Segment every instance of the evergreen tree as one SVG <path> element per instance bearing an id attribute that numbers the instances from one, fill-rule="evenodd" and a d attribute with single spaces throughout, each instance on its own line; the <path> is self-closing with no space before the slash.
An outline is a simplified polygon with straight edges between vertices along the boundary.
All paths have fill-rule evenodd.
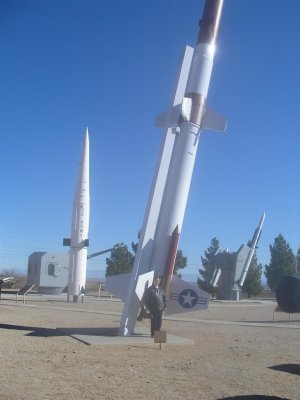
<path id="1" fill-rule="evenodd" d="M 131 244 L 132 250 L 134 254 L 135 257 L 138 247 L 138 243 L 139 245 L 138 241 L 137 243 L 132 242 Z"/>
<path id="2" fill-rule="evenodd" d="M 278 285 L 282 278 L 286 276 L 293 275 L 296 273 L 296 264 L 294 255 L 289 245 L 281 234 L 274 239 L 274 246 L 270 245 L 270 249 L 271 257 L 270 264 L 265 266 L 265 276 L 267 280 L 268 285 L 272 291 L 276 291 Z"/>
<path id="3" fill-rule="evenodd" d="M 129 252 L 127 247 L 123 243 L 115 245 L 113 251 L 112 249 L 110 258 L 106 258 L 106 264 L 107 264 L 105 277 L 113 275 L 126 273 L 131 272 L 133 267 L 134 261 L 138 246 L 138 243 L 131 242 L 131 245 L 133 253 Z M 174 268 L 174 274 L 180 276 L 180 274 L 178 274 L 178 270 L 186 267 L 187 263 L 187 257 L 184 256 L 181 250 L 178 250 L 177 253 Z"/>
<path id="4" fill-rule="evenodd" d="M 257 258 L 256 254 L 254 254 L 251 261 L 246 277 L 244 284 L 242 288 L 243 292 L 247 293 L 248 297 L 249 298 L 254 295 L 258 295 L 262 290 L 263 289 L 261 283 L 262 270 L 262 266 L 261 264 L 257 265 Z"/>
<path id="5" fill-rule="evenodd" d="M 113 275 L 126 273 L 131 272 L 133 265 L 134 259 L 134 255 L 128 250 L 127 246 L 122 243 L 114 246 L 119 246 L 114 248 L 111 252 L 110 258 L 106 258 L 106 272 L 105 277 Z"/>
<path id="6" fill-rule="evenodd" d="M 187 265 L 187 257 L 183 256 L 183 254 L 181 250 L 178 250 L 176 256 L 174 268 L 173 274 L 181 278 L 181 274 L 178 274 L 178 270 L 181 269 L 185 268 Z"/>
<path id="7" fill-rule="evenodd" d="M 211 239 L 211 243 L 210 247 L 205 251 L 205 257 L 201 257 L 201 261 L 202 263 L 203 269 L 199 269 L 199 272 L 203 279 L 199 278 L 198 278 L 197 282 L 200 288 L 210 293 L 211 293 L 215 290 L 211 287 L 210 282 L 213 276 L 214 270 L 214 264 L 211 260 L 211 258 L 216 252 L 219 248 L 220 247 L 219 242 L 216 238 Z"/>

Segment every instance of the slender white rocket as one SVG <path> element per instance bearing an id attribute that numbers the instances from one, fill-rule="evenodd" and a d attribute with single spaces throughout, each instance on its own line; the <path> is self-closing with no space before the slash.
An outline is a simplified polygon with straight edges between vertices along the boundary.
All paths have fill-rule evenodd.
<path id="1" fill-rule="evenodd" d="M 250 249 L 240 278 L 238 282 L 238 284 L 241 288 L 243 286 L 249 267 L 256 249 L 257 244 L 260 237 L 265 218 L 265 213 L 263 213 L 260 219 L 259 224 L 257 228 L 254 233 L 253 237 L 250 244 Z"/>
<path id="2" fill-rule="evenodd" d="M 206 0 L 196 47 L 194 51 L 187 46 L 183 59 L 174 100 L 173 107 L 166 113 L 160 115 L 157 122 L 159 126 L 167 128 L 145 216 L 131 278 L 120 323 L 120 335 L 133 334 L 139 308 L 139 300 L 135 292 L 139 277 L 151 270 L 163 276 L 164 286 L 167 292 L 172 275 L 178 243 L 186 207 L 199 139 L 200 133 L 203 129 L 225 130 L 226 124 L 225 120 L 206 107 L 206 100 L 212 71 L 216 39 L 219 28 L 223 4 L 223 0 Z M 191 300 L 191 293 L 195 294 L 193 299 L 200 302 L 200 296 L 191 290 L 172 294 L 180 300 L 184 296 L 193 307 L 195 303 Z"/>
<path id="3" fill-rule="evenodd" d="M 155 235 L 156 239 L 151 260 L 151 264 L 156 268 L 156 272 L 164 275 L 168 255 L 168 251 L 172 234 L 177 226 L 180 235 L 187 202 L 201 130 L 206 128 L 205 119 L 207 111 L 206 106 L 206 102 L 213 64 L 215 49 L 215 42 L 220 20 L 223 3 L 223 0 L 207 0 L 205 6 L 197 45 L 194 51 L 182 105 L 181 113 L 177 124 L 176 135 L 162 202 L 157 226 Z"/>
<path id="4" fill-rule="evenodd" d="M 77 301 L 78 296 L 85 293 L 87 257 L 88 237 L 89 226 L 90 208 L 89 179 L 89 140 L 88 127 L 86 130 L 78 174 L 76 188 L 74 196 L 72 219 L 71 236 L 69 258 L 68 294 L 69 295 L 73 295 L 73 301 Z"/>

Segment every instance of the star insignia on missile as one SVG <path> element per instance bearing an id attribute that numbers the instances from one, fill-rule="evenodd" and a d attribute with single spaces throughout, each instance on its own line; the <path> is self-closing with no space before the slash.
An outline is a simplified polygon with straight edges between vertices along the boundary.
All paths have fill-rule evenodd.
<path id="1" fill-rule="evenodd" d="M 179 303 L 182 307 L 186 308 L 190 308 L 194 307 L 197 303 L 198 301 L 198 297 L 195 291 L 191 289 L 184 289 L 179 295 Z"/>

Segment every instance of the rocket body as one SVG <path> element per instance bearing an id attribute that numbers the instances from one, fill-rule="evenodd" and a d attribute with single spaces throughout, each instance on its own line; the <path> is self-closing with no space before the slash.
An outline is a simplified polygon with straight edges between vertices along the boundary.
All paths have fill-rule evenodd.
<path id="1" fill-rule="evenodd" d="M 155 272 L 163 276 L 165 275 L 165 270 L 172 234 L 178 225 L 178 232 L 180 235 L 187 201 L 198 144 L 197 135 L 198 131 L 198 127 L 194 125 L 190 125 L 186 122 L 181 124 L 180 131 L 176 136 L 173 152 L 171 159 L 169 171 L 166 182 L 165 190 L 161 206 L 160 214 L 156 228 L 153 252 L 150 263 L 155 268 Z"/>
<path id="2" fill-rule="evenodd" d="M 197 45 L 193 53 L 187 79 L 182 105 L 181 113 L 175 127 L 175 139 L 167 176 L 155 234 L 154 246 L 150 264 L 155 268 L 155 272 L 161 274 L 166 280 L 170 278 L 165 276 L 167 259 L 172 235 L 177 226 L 179 236 L 180 235 L 186 207 L 199 140 L 206 109 L 206 100 L 212 71 L 215 48 L 216 33 L 219 29 L 220 18 L 223 4 L 223 0 L 207 0 L 205 6 Z"/>
<path id="3" fill-rule="evenodd" d="M 89 141 L 88 128 L 85 135 L 81 158 L 73 204 L 72 221 L 70 246 L 69 259 L 68 293 L 68 295 L 73 295 L 73 300 L 77 300 L 78 295 L 84 294 L 86 279 L 87 253 L 90 209 L 89 180 Z"/>
<path id="4" fill-rule="evenodd" d="M 136 287 L 139 276 L 152 270 L 162 276 L 163 286 L 168 291 L 173 271 L 179 238 L 181 232 L 200 135 L 200 131 L 207 128 L 219 130 L 226 130 L 222 117 L 214 123 L 214 116 L 206 108 L 206 101 L 212 70 L 215 46 L 216 34 L 218 32 L 223 0 L 206 0 L 198 41 L 195 50 L 187 46 L 184 54 L 172 108 L 166 113 L 159 115 L 157 125 L 166 128 L 162 147 L 145 216 L 128 292 L 124 307 L 120 325 L 120 335 L 133 334 L 140 303 L 134 291 Z"/>
<path id="5" fill-rule="evenodd" d="M 237 283 L 238 283 L 239 287 L 242 287 L 244 283 L 251 262 L 256 249 L 256 247 L 260 237 L 265 218 L 265 213 L 263 213 L 260 219 L 259 224 L 254 233 L 252 240 L 251 240 L 249 252 L 242 272 L 240 278 Z"/>

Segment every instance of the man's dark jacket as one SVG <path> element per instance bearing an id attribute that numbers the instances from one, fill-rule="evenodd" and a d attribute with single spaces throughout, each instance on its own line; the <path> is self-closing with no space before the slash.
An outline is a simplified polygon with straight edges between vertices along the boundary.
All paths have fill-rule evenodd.
<path id="1" fill-rule="evenodd" d="M 155 313 L 159 311 L 163 311 L 167 306 L 167 302 L 166 295 L 164 291 L 160 286 L 157 288 L 153 285 L 146 290 L 143 300 L 143 302 L 146 307 L 150 312 L 151 314 Z"/>

